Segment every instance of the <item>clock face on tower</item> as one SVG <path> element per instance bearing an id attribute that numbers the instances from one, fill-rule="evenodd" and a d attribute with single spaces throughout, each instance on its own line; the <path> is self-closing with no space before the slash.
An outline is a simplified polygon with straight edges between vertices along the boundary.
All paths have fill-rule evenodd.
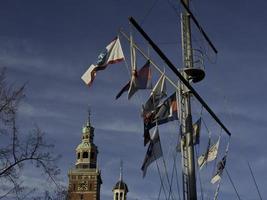
<path id="1" fill-rule="evenodd" d="M 85 182 L 80 182 L 78 185 L 78 189 L 79 191 L 83 191 L 88 190 L 88 186 L 87 182 L 83 181 Z"/>

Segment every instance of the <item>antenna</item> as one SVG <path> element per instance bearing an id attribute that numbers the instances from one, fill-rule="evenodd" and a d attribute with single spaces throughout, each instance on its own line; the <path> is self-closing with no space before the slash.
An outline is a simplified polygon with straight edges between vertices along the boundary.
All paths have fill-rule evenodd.
<path id="1" fill-rule="evenodd" d="M 123 179 L 123 162 L 124 161 L 120 160 L 120 176 L 119 180 L 122 181 Z"/>

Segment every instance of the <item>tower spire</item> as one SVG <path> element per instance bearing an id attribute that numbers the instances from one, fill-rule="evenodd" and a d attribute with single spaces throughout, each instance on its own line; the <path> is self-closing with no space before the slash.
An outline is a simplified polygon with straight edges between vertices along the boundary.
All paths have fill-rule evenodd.
<path id="1" fill-rule="evenodd" d="M 100 189 L 102 182 L 101 173 L 97 165 L 98 148 L 94 143 L 94 128 L 91 124 L 90 118 L 91 114 L 90 107 L 88 110 L 88 117 L 85 122 L 82 129 L 82 139 L 80 144 L 76 148 L 76 159 L 75 168 L 70 170 L 69 175 L 69 188 L 68 190 L 69 200 L 85 199 L 88 200 L 100 200 Z"/>
<path id="2" fill-rule="evenodd" d="M 90 120 L 91 116 L 91 109 L 89 105 L 88 110 L 88 114 L 87 125 L 90 126 L 91 126 L 91 118 Z"/>
<path id="3" fill-rule="evenodd" d="M 124 182 L 123 181 L 123 162 L 124 161 L 120 160 L 120 175 L 119 180 L 115 185 L 113 188 L 113 200 L 125 200 L 127 199 L 128 187 L 126 183 Z"/>
<path id="4" fill-rule="evenodd" d="M 123 179 L 123 161 L 121 159 L 120 164 L 120 176 L 119 181 L 122 181 Z"/>

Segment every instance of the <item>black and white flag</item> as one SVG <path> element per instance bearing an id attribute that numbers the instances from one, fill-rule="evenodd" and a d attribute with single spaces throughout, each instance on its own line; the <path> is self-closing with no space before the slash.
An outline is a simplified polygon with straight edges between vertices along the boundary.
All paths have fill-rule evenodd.
<path id="1" fill-rule="evenodd" d="M 167 96 L 166 89 L 165 79 L 165 75 L 163 74 L 162 74 L 158 81 L 152 90 L 152 91 L 149 98 L 145 104 L 143 106 L 143 113 L 151 112 L 154 111 L 159 104 L 161 99 Z"/>
<path id="2" fill-rule="evenodd" d="M 221 176 L 225 167 L 226 161 L 226 156 L 224 156 L 221 161 L 219 161 L 217 165 L 217 169 L 216 173 L 211 180 L 211 183 L 214 184 L 221 179 Z"/>

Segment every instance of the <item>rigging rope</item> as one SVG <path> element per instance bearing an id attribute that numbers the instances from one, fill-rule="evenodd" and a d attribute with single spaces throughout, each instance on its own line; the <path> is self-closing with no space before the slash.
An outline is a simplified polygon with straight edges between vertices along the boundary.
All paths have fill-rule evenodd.
<path id="1" fill-rule="evenodd" d="M 256 186 L 257 192 L 258 194 L 260 199 L 262 200 L 261 194 L 260 193 L 259 188 L 254 175 L 251 167 L 248 161 L 247 160 L 247 164 L 249 168 L 250 172 L 254 182 L 255 188 Z"/>
<path id="2" fill-rule="evenodd" d="M 197 167 L 198 171 L 197 169 L 199 178 L 200 189 L 201 195 L 201 199 L 204 200 L 203 193 L 204 193 L 202 183 L 200 171 L 200 168 L 198 164 L 197 163 Z M 194 146 L 197 157 L 198 160 L 199 157 L 199 149 Z M 203 107 L 202 105 L 201 107 L 200 116 L 202 122 Z"/>
<path id="3" fill-rule="evenodd" d="M 204 200 L 203 194 L 204 192 L 203 193 L 203 188 L 201 178 L 200 169 L 198 164 L 197 163 L 197 167 L 198 171 L 197 169 L 199 178 L 200 189 L 201 195 L 201 199 Z M 199 153 L 198 148 L 195 148 L 196 154 L 198 159 L 199 156 Z"/>
<path id="4" fill-rule="evenodd" d="M 180 189 L 179 181 L 178 176 L 177 168 L 176 161 L 176 155 L 174 155 L 174 160 L 175 166 L 174 164 L 175 168 L 176 182 L 178 194 L 179 200 L 181 200 Z M 176 153 L 177 155 L 177 150 Z"/>
<path id="5" fill-rule="evenodd" d="M 231 185 L 232 185 L 239 200 L 241 200 L 240 196 L 235 185 L 234 184 L 234 183 L 226 167 L 225 166 L 225 170 L 228 177 L 231 183 Z"/>
<path id="6" fill-rule="evenodd" d="M 168 200 L 167 197 L 166 190 L 165 192 L 164 184 L 160 171 L 159 166 L 157 160 L 155 160 L 158 172 L 158 173 L 160 177 L 161 185 L 165 196 L 166 200 Z"/>
<path id="7" fill-rule="evenodd" d="M 170 199 L 171 189 L 172 191 L 172 186 L 174 175 L 174 170 L 175 166 L 174 165 L 176 163 L 173 163 L 172 175 L 171 176 L 171 184 L 169 192 L 168 200 Z"/>
<path id="8" fill-rule="evenodd" d="M 159 0 L 155 0 L 150 8 L 144 16 L 142 20 L 141 21 L 140 25 L 142 26 L 143 25 L 145 21 L 148 17 L 152 11 L 153 9 L 156 5 L 158 1 Z"/>
<path id="9" fill-rule="evenodd" d="M 164 166 L 164 168 L 165 172 L 168 184 L 170 189 L 169 190 L 170 192 L 169 197 L 171 194 L 172 200 L 174 200 L 173 194 L 172 191 L 172 187 L 171 183 L 169 179 L 167 168 L 165 160 L 163 155 L 162 157 Z"/>

